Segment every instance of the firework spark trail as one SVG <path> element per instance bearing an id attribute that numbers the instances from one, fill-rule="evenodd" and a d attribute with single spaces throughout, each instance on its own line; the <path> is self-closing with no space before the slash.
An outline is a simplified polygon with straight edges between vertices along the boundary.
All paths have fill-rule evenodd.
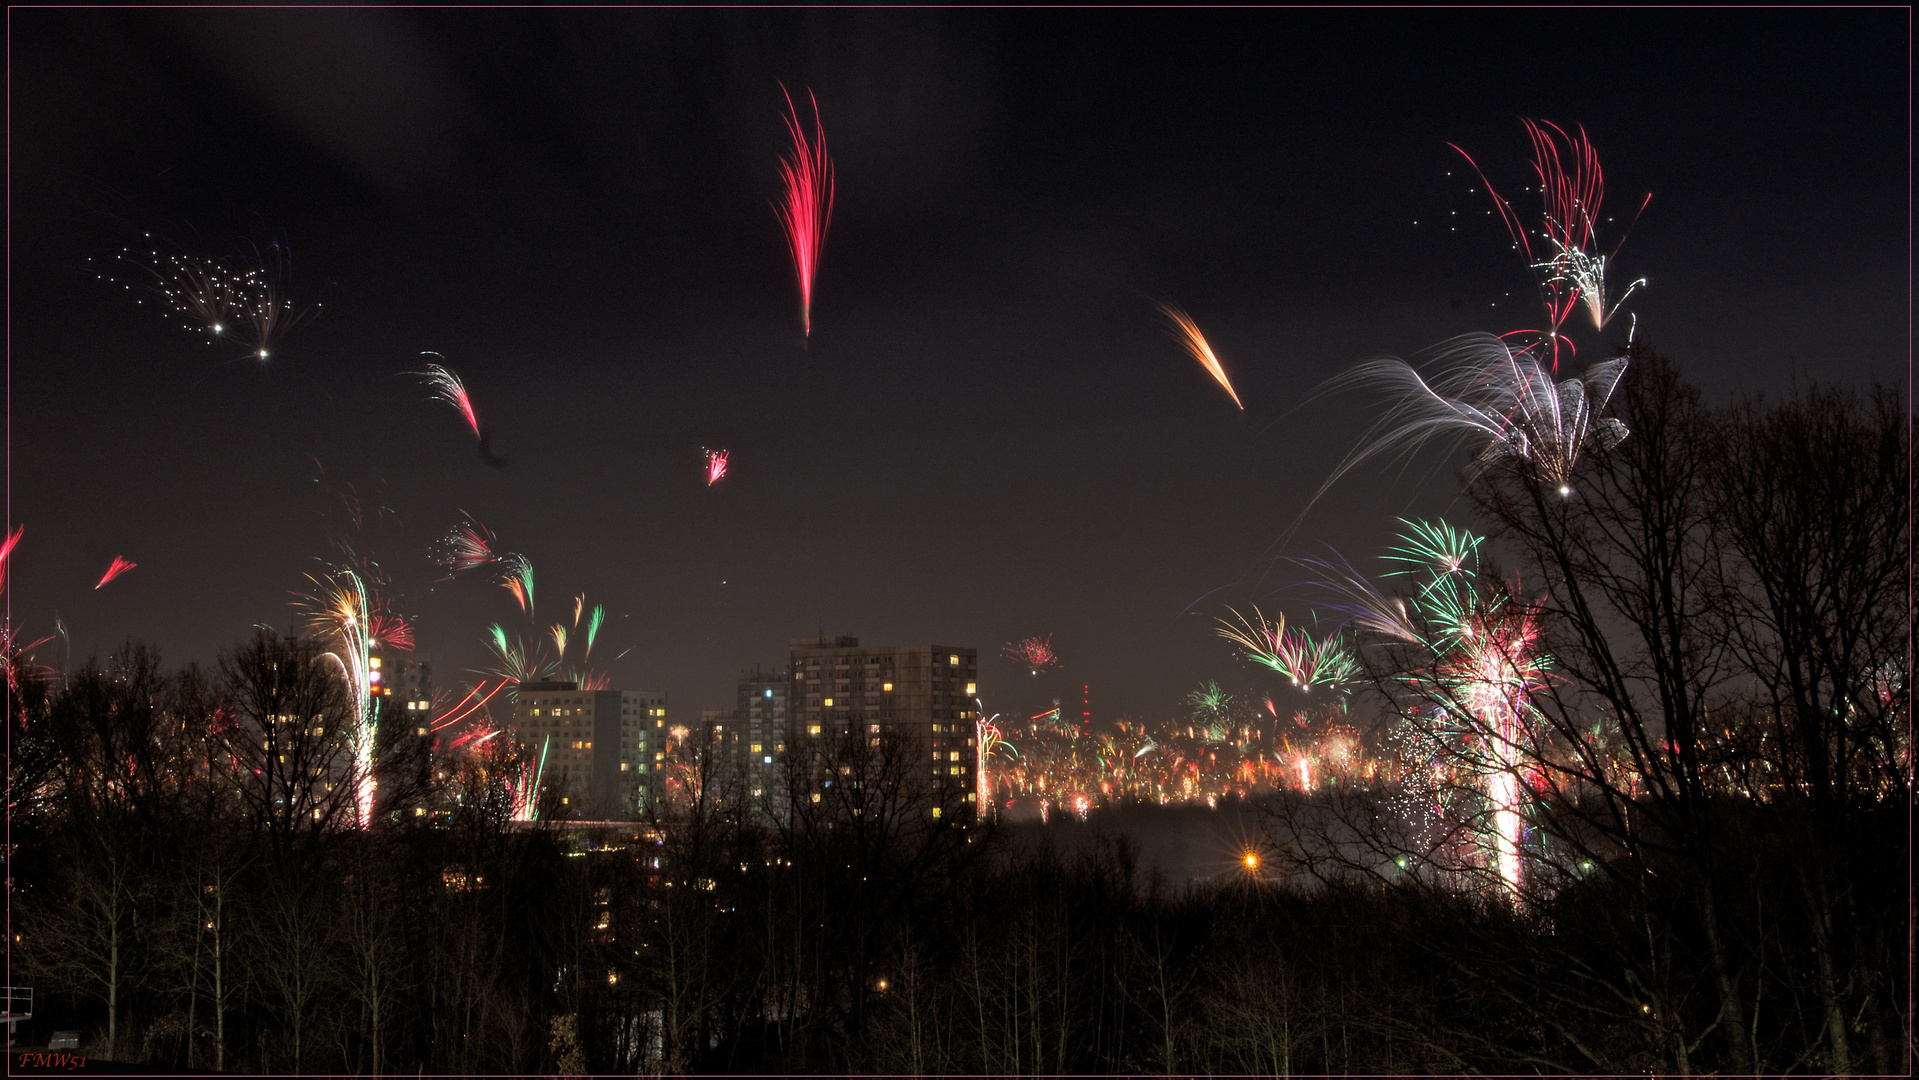
<path id="1" fill-rule="evenodd" d="M 18 543 L 24 531 L 24 523 L 15 527 L 0 543 L 0 589 L 4 589 L 7 578 L 7 571 L 10 565 L 10 557 Z"/>
<path id="2" fill-rule="evenodd" d="M 1450 144 L 1474 169 L 1515 244 L 1538 277 L 1548 322 L 1544 337 L 1551 340 L 1556 371 L 1561 328 L 1573 309 L 1584 306 L 1596 329 L 1603 329 L 1635 289 L 1646 283 L 1642 277 L 1609 304 L 1606 292 L 1606 272 L 1632 222 L 1609 254 L 1593 252 L 1604 194 L 1604 178 L 1598 155 L 1582 126 L 1572 136 L 1553 123 L 1523 120 L 1534 151 L 1533 167 L 1540 184 L 1543 206 L 1541 237 L 1551 249 L 1543 258 L 1535 252 L 1531 234 L 1509 202 L 1498 194 L 1476 161 L 1460 147 Z M 1633 217 L 1634 224 L 1652 200 L 1648 194 Z"/>
<path id="3" fill-rule="evenodd" d="M 460 376 L 449 368 L 440 363 L 429 363 L 423 371 L 410 373 L 420 378 L 433 390 L 435 398 L 453 406 L 463 416 L 476 438 L 482 435 L 482 429 L 469 393 Z M 440 353 L 428 351 L 420 355 L 444 358 Z"/>
<path id="4" fill-rule="evenodd" d="M 372 631 L 372 604 L 364 578 L 351 569 L 340 569 L 323 578 L 312 578 L 318 590 L 304 598 L 309 621 L 323 637 L 331 639 L 335 647 L 325 654 L 337 663 L 347 686 L 354 716 L 351 738 L 357 784 L 355 798 L 359 825 L 363 830 L 371 825 L 375 784 L 373 761 L 378 700 L 374 695 L 371 651 L 377 642 Z"/>
<path id="5" fill-rule="evenodd" d="M 1343 692 L 1359 675 L 1358 661 L 1338 636 L 1331 634 L 1316 638 L 1300 629 L 1287 629 L 1284 616 L 1269 621 L 1254 606 L 1254 618 L 1250 620 L 1234 609 L 1228 608 L 1236 622 L 1220 619 L 1219 635 L 1238 644 L 1245 650 L 1246 658 L 1287 677 L 1295 687 L 1308 692 L 1316 685 Z"/>
<path id="6" fill-rule="evenodd" d="M 519 775 L 512 789 L 513 805 L 512 820 L 520 822 L 530 822 L 537 818 L 537 801 L 547 756 L 553 737 L 548 734 L 541 746 L 537 760 L 528 768 L 528 760 L 521 758 Z"/>
<path id="7" fill-rule="evenodd" d="M 1255 605 L 1253 619 L 1249 620 L 1235 609 L 1229 608 L 1237 624 L 1220 619 L 1219 635 L 1238 644 L 1246 651 L 1248 658 L 1275 671 L 1285 671 L 1278 653 L 1285 630 L 1285 621 L 1283 613 L 1275 620 L 1268 621 Z"/>
<path id="8" fill-rule="evenodd" d="M 1051 634 L 1033 636 L 1007 645 L 1003 648 L 1003 655 L 1028 668 L 1030 675 L 1036 676 L 1044 671 L 1061 666 L 1060 661 L 1051 644 Z"/>
<path id="9" fill-rule="evenodd" d="M 509 554 L 499 559 L 503 574 L 500 584 L 510 593 L 529 618 L 533 617 L 535 609 L 534 570 L 530 560 L 520 554 Z"/>
<path id="10" fill-rule="evenodd" d="M 495 539 L 486 527 L 467 519 L 452 528 L 435 546 L 433 560 L 449 571 L 449 577 L 498 562 L 499 558 L 493 550 Z"/>
<path id="11" fill-rule="evenodd" d="M 1168 321 L 1168 331 L 1188 352 L 1227 392 L 1237 407 L 1244 411 L 1244 407 L 1225 372 L 1221 363 L 1208 342 L 1195 323 L 1186 312 L 1169 304 L 1159 303 L 1158 308 Z"/>
<path id="12" fill-rule="evenodd" d="M 976 813 L 984 817 L 994 805 L 993 790 L 988 764 L 990 755 L 1001 742 L 1001 732 L 995 723 L 999 718 L 997 713 L 987 719 L 983 703 L 975 698 L 976 731 L 976 757 L 974 774 L 976 783 Z"/>
<path id="13" fill-rule="evenodd" d="M 1287 676 L 1295 687 L 1308 692 L 1315 685 L 1343 691 L 1358 677 L 1358 662 L 1335 634 L 1315 639 L 1304 631 L 1293 629 L 1280 634 L 1273 650 L 1276 670 Z"/>
<path id="14" fill-rule="evenodd" d="M 486 683 L 483 679 L 452 706 L 444 710 L 430 722 L 429 729 L 436 732 L 459 722 L 485 707 L 489 701 L 507 685 L 505 679 L 482 695 L 481 691 L 485 689 Z"/>
<path id="15" fill-rule="evenodd" d="M 1596 415 L 1606 406 L 1628 363 L 1623 357 L 1592 364 L 1579 376 L 1560 381 L 1526 349 L 1515 350 L 1493 335 L 1473 334 L 1453 339 L 1434 350 L 1435 376 L 1429 380 L 1405 360 L 1387 358 L 1366 363 L 1328 383 L 1328 388 L 1362 385 L 1384 386 L 1393 397 L 1390 406 L 1308 502 L 1308 508 L 1343 475 L 1367 460 L 1387 454 L 1408 459 L 1432 441 L 1483 442 L 1472 465 L 1475 473 L 1503 459 L 1519 459 L 1543 482 L 1570 496 L 1575 468 L 1588 445 L 1608 449 L 1626 437 L 1628 429 L 1618 419 Z"/>
<path id="16" fill-rule="evenodd" d="M 604 622 L 605 612 L 604 606 L 595 604 L 588 619 L 586 631 L 586 643 L 581 660 L 589 659 L 599 631 Z"/>
<path id="17" fill-rule="evenodd" d="M 555 664 L 542 652 L 533 652 L 525 642 L 514 636 L 510 636 L 502 626 L 495 624 L 490 627 L 487 643 L 497 659 L 495 666 L 484 673 L 512 683 L 540 681 L 551 675 Z"/>
<path id="18" fill-rule="evenodd" d="M 100 583 L 94 585 L 94 589 L 99 589 L 112 579 L 128 572 L 135 566 L 141 566 L 136 562 L 131 562 L 119 554 L 115 554 L 111 563 L 107 568 L 106 574 L 100 575 Z"/>
<path id="19" fill-rule="evenodd" d="M 816 98 L 808 91 L 814 114 L 813 137 L 809 140 L 800 123 L 791 96 L 781 87 L 789 109 L 785 122 L 794 143 L 793 159 L 781 158 L 780 169 L 784 189 L 783 198 L 775 207 L 785 232 L 794 263 L 801 296 L 804 335 L 810 338 L 810 314 L 816 267 L 830 220 L 834 191 L 833 170 L 827 151 Z"/>
<path id="20" fill-rule="evenodd" d="M 729 452 L 725 450 L 704 450 L 706 483 L 709 487 L 715 484 L 727 474 L 729 459 Z"/>

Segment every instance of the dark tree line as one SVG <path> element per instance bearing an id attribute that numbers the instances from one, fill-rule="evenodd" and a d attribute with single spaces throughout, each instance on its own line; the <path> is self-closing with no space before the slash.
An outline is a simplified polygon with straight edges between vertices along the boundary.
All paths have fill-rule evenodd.
<path id="1" fill-rule="evenodd" d="M 1709 408 L 1661 357 L 1640 347 L 1615 405 L 1632 436 L 1587 458 L 1571 499 L 1513 469 L 1476 478 L 1472 494 L 1557 663 L 1528 751 L 1527 889 L 1516 899 L 1443 865 L 1399 825 L 1405 802 L 1386 786 L 1273 798 L 1266 870 L 1175 886 L 1141 865 L 1134 845 L 1086 825 L 1041 829 L 972 822 L 961 793 L 928 783 L 914 746 L 859 735 L 804 744 L 774 798 L 746 799 L 722 761 L 691 748 L 678 798 L 649 820 L 597 831 L 510 821 L 512 763 L 503 752 L 430 762 L 406 724 L 382 725 L 374 823 L 357 826 L 348 699 L 337 670 L 309 643 L 260 634 L 207 669 L 170 670 L 140 645 L 58 678 L 15 649 L 7 657 L 12 982 L 36 986 L 41 1026 L 80 1027 L 103 1058 L 235 1071 L 354 1073 L 875 1072 L 904 1074 L 1642 1072 L 1905 1072 L 1911 1064 L 1910 419 L 1897 394 L 1809 388 L 1784 401 Z M 1421 722 L 1388 653 L 1378 683 L 1391 723 Z"/>

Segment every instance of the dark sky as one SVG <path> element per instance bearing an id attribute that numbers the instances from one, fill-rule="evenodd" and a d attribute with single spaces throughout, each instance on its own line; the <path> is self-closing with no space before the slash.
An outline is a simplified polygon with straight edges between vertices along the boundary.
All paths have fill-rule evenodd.
<path id="1" fill-rule="evenodd" d="M 353 539 L 385 567 L 445 685 L 482 660 L 485 626 L 526 627 L 505 592 L 482 579 L 437 583 L 425 549 L 466 511 L 535 563 L 543 623 L 583 592 L 612 612 L 600 649 L 620 687 L 665 689 L 678 716 L 729 704 L 739 669 L 784 661 L 787 638 L 816 631 L 979 647 L 989 708 L 1016 709 L 1090 682 L 1097 710 L 1163 716 L 1202 678 L 1270 691 L 1214 636 L 1212 616 L 1285 580 L 1276 556 L 1331 544 L 1366 566 L 1405 513 L 1461 515 L 1455 460 L 1349 474 L 1283 546 L 1279 536 L 1369 422 L 1364 394 L 1306 401 L 1318 384 L 1366 357 L 1412 353 L 1454 334 L 1537 325 L 1530 278 L 1447 143 L 1466 146 L 1524 207 L 1525 116 L 1585 125 L 1605 160 L 1612 210 L 1655 196 L 1616 264 L 1652 284 L 1632 305 L 1640 330 L 1713 396 L 1789 390 L 1794 379 L 1903 379 L 1908 368 L 1909 17 L 1905 11 L 1215 12 L 68 11 L 10 9 L 10 521 L 27 526 L 8 578 L 12 619 L 35 637 L 67 625 L 75 659 L 137 636 L 177 662 L 212 659 L 257 622 L 286 627 L 291 596 L 346 522 L 328 487 L 350 484 L 378 514 Z M 264 365 L 232 359 L 94 279 L 90 267 L 146 235 L 206 257 L 281 240 L 293 251 L 296 289 L 327 304 Z M 816 91 L 839 183 L 818 283 L 811 348 L 801 350 L 795 285 L 771 203 L 785 141 L 779 83 Z M 464 374 L 508 469 L 485 467 L 457 416 L 404 377 L 432 349 Z M 1242 415 L 1158 327 L 1154 299 L 1187 307 L 1221 354 L 1248 408 Z M 1050 631 L 1067 667 L 1036 683 L 996 655 L 1005 641 Z M 730 448 L 734 474 L 703 487 L 703 446 Z M 115 554 L 140 566 L 98 592 L 91 586 Z"/>

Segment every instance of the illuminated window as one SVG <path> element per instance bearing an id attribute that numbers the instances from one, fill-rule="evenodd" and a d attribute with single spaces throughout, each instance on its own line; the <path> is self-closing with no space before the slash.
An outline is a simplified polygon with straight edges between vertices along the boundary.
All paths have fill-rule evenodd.
<path id="1" fill-rule="evenodd" d="M 821 725 L 814 724 L 808 726 L 808 734 L 816 736 L 821 734 Z"/>
<path id="2" fill-rule="evenodd" d="M 938 819 L 941 815 L 941 808 L 937 806 L 933 807 L 931 812 L 933 817 Z"/>
<path id="3" fill-rule="evenodd" d="M 976 683 L 970 682 L 966 684 L 966 694 L 970 696 L 977 693 L 977 687 Z"/>
<path id="4" fill-rule="evenodd" d="M 878 734 L 880 731 L 880 726 L 877 724 L 869 725 L 869 734 Z"/>
<path id="5" fill-rule="evenodd" d="M 382 659 L 379 657 L 372 657 L 370 660 L 370 667 L 374 669 L 379 669 L 382 665 Z"/>
<path id="6" fill-rule="evenodd" d="M 625 762 L 621 762 L 620 767 L 620 771 L 628 771 L 629 767 L 629 763 Z"/>
<path id="7" fill-rule="evenodd" d="M 834 700 L 831 696 L 824 699 L 824 705 L 831 708 L 834 704 Z"/>
<path id="8" fill-rule="evenodd" d="M 893 684 L 890 682 L 886 682 L 881 685 L 884 692 L 893 692 Z"/>
<path id="9" fill-rule="evenodd" d="M 764 697 L 769 698 L 773 697 L 773 690 L 769 688 L 764 690 Z"/>
<path id="10" fill-rule="evenodd" d="M 959 658 L 957 654 L 949 655 L 949 665 L 957 665 L 959 662 Z"/>
<path id="11" fill-rule="evenodd" d="M 762 744 L 758 743 L 753 743 L 751 746 L 752 752 L 758 753 L 762 752 Z"/>
<path id="12" fill-rule="evenodd" d="M 765 755 L 763 759 L 765 764 L 769 765 L 773 763 L 773 758 L 769 755 Z"/>
<path id="13" fill-rule="evenodd" d="M 428 734 L 428 729 L 424 727 L 419 727 L 415 729 L 418 736 L 424 736 Z"/>
<path id="14" fill-rule="evenodd" d="M 816 792 L 811 795 L 811 800 L 816 803 L 821 802 L 821 793 Z"/>

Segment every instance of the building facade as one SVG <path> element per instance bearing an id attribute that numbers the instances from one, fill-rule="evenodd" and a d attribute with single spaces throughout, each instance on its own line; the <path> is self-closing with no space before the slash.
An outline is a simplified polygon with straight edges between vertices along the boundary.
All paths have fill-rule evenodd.
<path id="1" fill-rule="evenodd" d="M 737 771 L 744 796 L 755 808 L 762 808 L 774 815 L 782 814 L 785 783 L 782 772 L 788 736 L 788 671 L 763 671 L 757 667 L 752 671 L 739 676 L 733 724 L 737 738 L 736 749 Z"/>
<path id="2" fill-rule="evenodd" d="M 975 803 L 978 675 L 976 649 L 933 645 L 895 646 L 861 646 L 856 637 L 824 637 L 792 639 L 788 680 L 789 744 L 800 745 L 806 741 L 861 736 L 880 746 L 880 739 L 896 739 L 919 755 L 936 790 L 953 792 L 958 802 Z"/>
<path id="3" fill-rule="evenodd" d="M 666 696 L 661 692 L 637 690 L 581 690 L 575 682 L 554 681 L 519 683 L 515 715 L 515 737 L 533 758 L 543 762 L 542 785 L 558 787 L 566 816 L 602 820 L 619 820 L 644 812 L 657 797 L 666 741 Z"/>

